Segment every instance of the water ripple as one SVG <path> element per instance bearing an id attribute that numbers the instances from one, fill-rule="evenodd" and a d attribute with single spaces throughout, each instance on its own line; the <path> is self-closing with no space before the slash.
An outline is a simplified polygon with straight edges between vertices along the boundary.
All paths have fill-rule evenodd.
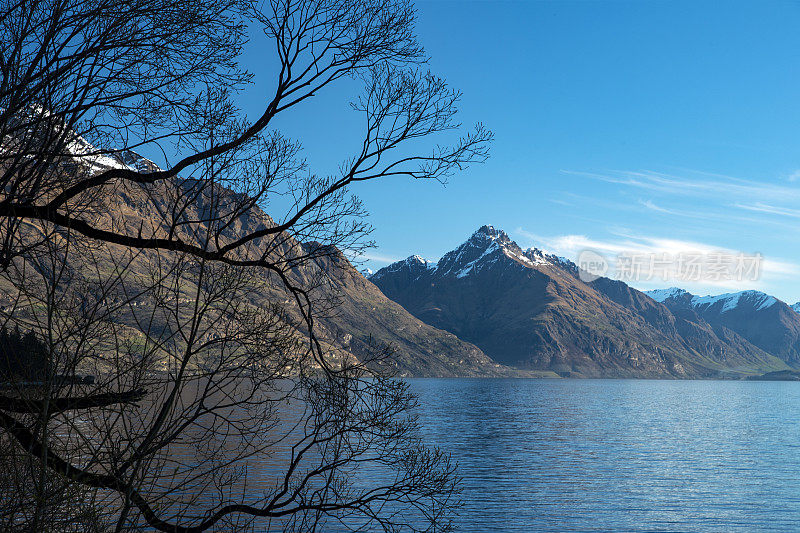
<path id="1" fill-rule="evenodd" d="M 427 440 L 454 454 L 464 480 L 464 506 L 458 519 L 462 532 L 502 531 L 793 531 L 800 530 L 800 383 L 776 382 L 603 380 L 539 380 L 419 379 L 410 381 L 421 400 L 420 416 Z"/>

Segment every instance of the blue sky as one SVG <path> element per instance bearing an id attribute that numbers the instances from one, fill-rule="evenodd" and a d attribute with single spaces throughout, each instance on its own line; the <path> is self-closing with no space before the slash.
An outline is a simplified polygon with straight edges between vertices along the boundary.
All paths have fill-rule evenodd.
<path id="1" fill-rule="evenodd" d="M 399 179 L 362 184 L 354 190 L 367 206 L 378 247 L 369 254 L 372 269 L 415 253 L 434 260 L 460 243 L 484 223 L 505 229 L 521 246 L 536 246 L 573 258 L 584 247 L 611 254 L 618 250 L 723 250 L 764 255 L 761 280 L 735 284 L 681 284 L 700 295 L 755 287 L 791 303 L 800 300 L 800 31 L 800 4 L 785 2 L 537 2 L 435 1 L 418 2 L 418 34 L 431 59 L 430 68 L 463 92 L 461 120 L 468 125 L 480 120 L 496 133 L 490 161 L 453 177 L 447 185 Z M 307 159 L 319 173 L 332 168 L 358 145 L 360 117 L 347 106 L 353 88 L 345 82 L 300 109 L 280 126 L 288 135 L 302 140 Z M 259 92 L 252 88 L 241 98 L 244 109 L 257 113 Z M 258 72 L 259 52 L 251 47 L 245 59 L 248 67 Z M 641 288 L 664 286 L 664 282 L 640 283 Z"/>

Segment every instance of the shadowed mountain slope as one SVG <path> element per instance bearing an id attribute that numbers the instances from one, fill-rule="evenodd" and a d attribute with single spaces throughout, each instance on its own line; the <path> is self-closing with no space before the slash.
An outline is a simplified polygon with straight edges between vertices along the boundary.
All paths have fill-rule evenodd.
<path id="1" fill-rule="evenodd" d="M 380 270 L 369 278 L 390 298 L 430 325 L 449 331 L 479 347 L 497 362 L 522 368 L 555 371 L 565 375 L 620 377 L 704 377 L 760 373 L 765 371 L 788 368 L 785 362 L 724 325 L 715 326 L 698 316 L 675 314 L 666 306 L 621 282 L 600 278 L 590 283 L 581 282 L 577 267 L 571 262 L 535 249 L 523 250 L 503 232 L 485 225 L 474 233 L 468 240 L 433 265 L 416 255 Z"/>

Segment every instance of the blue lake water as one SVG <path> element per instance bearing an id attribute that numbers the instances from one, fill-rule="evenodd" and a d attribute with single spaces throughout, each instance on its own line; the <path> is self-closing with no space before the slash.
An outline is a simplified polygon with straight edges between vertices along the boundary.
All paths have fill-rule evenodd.
<path id="1" fill-rule="evenodd" d="M 457 521 L 461 531 L 800 531 L 800 382 L 470 379 L 414 379 L 409 382 L 421 400 L 420 416 L 427 442 L 444 448 L 458 461 L 463 482 L 464 506 Z"/>

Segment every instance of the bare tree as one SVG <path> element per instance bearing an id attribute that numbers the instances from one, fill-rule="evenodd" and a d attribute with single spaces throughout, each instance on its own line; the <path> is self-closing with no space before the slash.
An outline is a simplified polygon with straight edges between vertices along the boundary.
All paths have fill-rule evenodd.
<path id="1" fill-rule="evenodd" d="M 381 345 L 358 359 L 332 349 L 314 319 L 337 302 L 328 284 L 344 249 L 357 251 L 368 244 L 364 209 L 350 190 L 355 183 L 395 176 L 442 180 L 470 163 L 485 160 L 491 134 L 480 126 L 461 137 L 455 116 L 459 93 L 423 68 L 426 58 L 414 36 L 414 7 L 401 0 L 316 1 L 0 0 L 0 173 L 0 266 L 0 325 L 36 334 L 49 360 L 34 386 L 19 376 L 6 379 L 0 402 L 4 471 L 0 483 L 15 490 L 4 494 L 0 518 L 8 528 L 130 529 L 145 525 L 164 531 L 201 531 L 224 528 L 312 531 L 318 528 L 446 530 L 458 481 L 448 456 L 421 443 L 413 410 L 415 399 L 405 384 L 381 373 L 381 363 L 391 352 Z M 333 175 L 316 175 L 303 160 L 300 145 L 273 128 L 274 121 L 342 78 L 358 81 L 363 89 L 352 105 L 364 118 L 363 137 Z M 234 95 L 253 80 L 237 63 L 249 31 L 261 30 L 273 47 L 265 66 L 275 72 L 262 115 L 251 121 L 236 108 Z M 162 153 L 163 169 L 136 153 Z M 442 135 L 451 142 L 430 148 L 431 138 Z"/>

